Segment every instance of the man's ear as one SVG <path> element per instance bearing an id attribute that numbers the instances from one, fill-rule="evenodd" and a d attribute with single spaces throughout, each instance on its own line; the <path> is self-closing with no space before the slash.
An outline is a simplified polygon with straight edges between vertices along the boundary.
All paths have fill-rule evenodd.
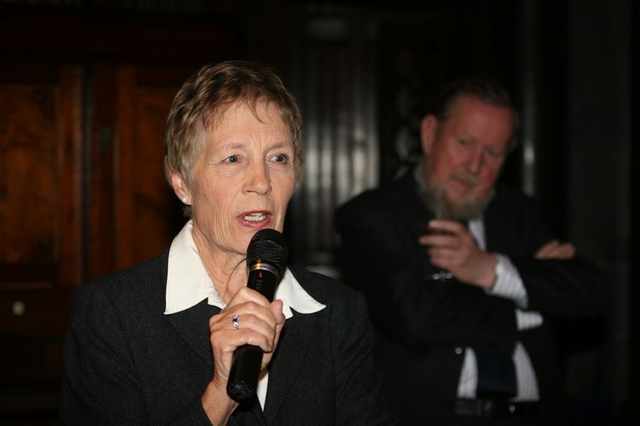
<path id="1" fill-rule="evenodd" d="M 184 179 L 181 174 L 173 170 L 170 170 L 169 173 L 171 181 L 171 185 L 174 191 L 177 196 L 184 204 L 189 205 L 191 204 L 191 197 L 190 192 L 186 183 Z"/>
<path id="2" fill-rule="evenodd" d="M 435 142 L 438 124 L 438 119 L 432 114 L 428 114 L 422 119 L 420 127 L 420 137 L 422 150 L 425 155 L 429 155 L 432 151 L 434 142 Z"/>

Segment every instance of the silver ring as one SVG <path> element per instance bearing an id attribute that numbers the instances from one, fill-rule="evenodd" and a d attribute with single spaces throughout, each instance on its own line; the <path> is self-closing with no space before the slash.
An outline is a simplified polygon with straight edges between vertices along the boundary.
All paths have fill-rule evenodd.
<path id="1" fill-rule="evenodd" d="M 232 324 L 234 328 L 234 329 L 238 329 L 239 325 L 238 320 L 239 316 L 236 314 L 234 314 L 232 320 Z"/>

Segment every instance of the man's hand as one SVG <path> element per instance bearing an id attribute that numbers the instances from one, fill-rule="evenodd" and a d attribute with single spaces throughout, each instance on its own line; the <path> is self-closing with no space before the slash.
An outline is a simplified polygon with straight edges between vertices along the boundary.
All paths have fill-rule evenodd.
<path id="1" fill-rule="evenodd" d="M 556 240 L 553 240 L 547 243 L 536 252 L 534 256 L 537 259 L 572 259 L 575 254 L 575 248 L 572 244 L 568 243 L 560 243 Z"/>
<path id="2" fill-rule="evenodd" d="M 427 246 L 431 264 L 437 267 L 447 270 L 461 282 L 484 288 L 489 288 L 493 285 L 495 278 L 494 267 L 497 261 L 495 256 L 480 249 L 474 238 L 465 226 L 454 220 L 434 219 L 428 223 L 427 228 L 428 233 L 421 236 L 418 242 L 422 245 Z"/>

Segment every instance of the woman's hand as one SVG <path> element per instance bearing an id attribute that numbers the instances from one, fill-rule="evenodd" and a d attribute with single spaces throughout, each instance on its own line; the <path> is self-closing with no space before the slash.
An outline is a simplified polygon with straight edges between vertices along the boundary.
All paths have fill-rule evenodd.
<path id="1" fill-rule="evenodd" d="M 282 301 L 276 300 L 271 303 L 260 293 L 247 287 L 243 287 L 235 294 L 226 307 L 218 314 L 210 318 L 209 325 L 214 364 L 214 376 L 203 396 L 202 400 L 203 406 L 213 424 L 225 424 L 231 414 L 239 404 L 228 396 L 226 389 L 234 351 L 239 347 L 246 344 L 260 347 L 263 351 L 261 371 L 268 365 L 279 340 L 280 333 L 284 325 L 285 319 L 282 309 Z M 237 316 L 237 329 L 234 325 L 234 316 Z"/>

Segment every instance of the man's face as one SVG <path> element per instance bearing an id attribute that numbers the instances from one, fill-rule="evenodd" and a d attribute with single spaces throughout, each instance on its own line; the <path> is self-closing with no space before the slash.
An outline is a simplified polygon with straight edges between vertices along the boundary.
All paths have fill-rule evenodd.
<path id="1" fill-rule="evenodd" d="M 438 122 L 434 116 L 427 116 L 423 121 L 421 131 L 422 146 L 425 156 L 425 179 L 430 192 L 439 194 L 454 212 L 460 212 L 459 216 L 468 216 L 470 211 L 479 212 L 489 196 L 506 158 L 509 141 L 513 131 L 513 114 L 512 109 L 485 104 L 474 96 L 464 96 L 455 101 L 448 119 Z"/>

